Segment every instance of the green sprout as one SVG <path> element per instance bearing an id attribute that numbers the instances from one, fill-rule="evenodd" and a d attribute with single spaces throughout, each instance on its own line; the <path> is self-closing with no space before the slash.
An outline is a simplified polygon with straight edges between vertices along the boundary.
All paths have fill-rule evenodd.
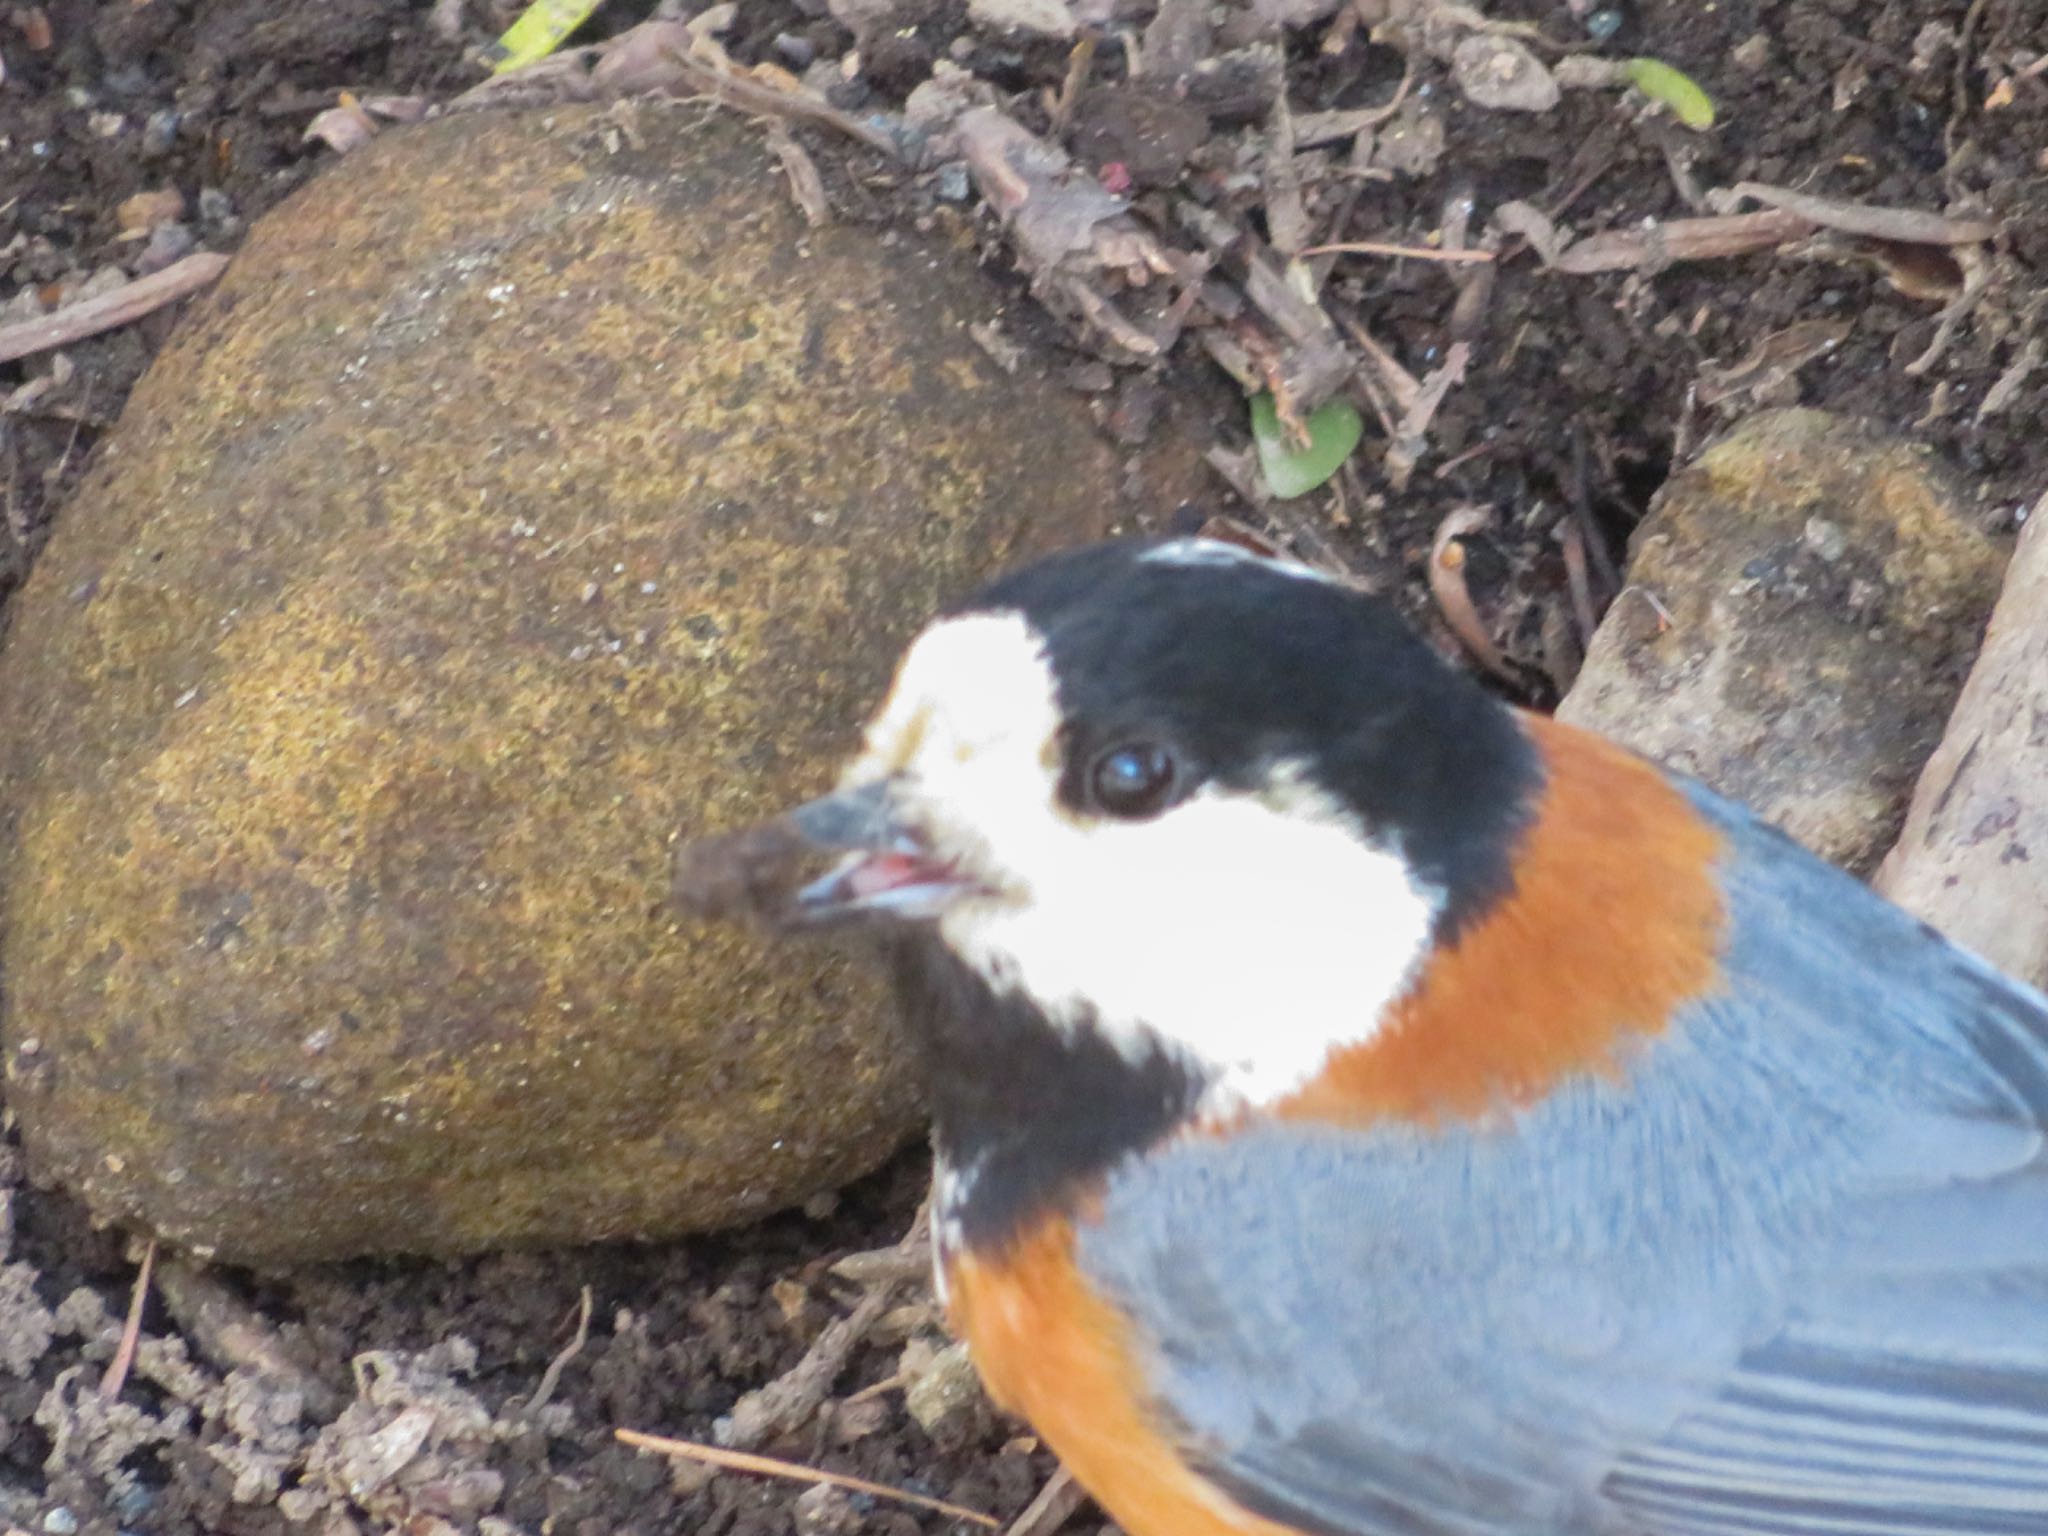
<path id="1" fill-rule="evenodd" d="M 1251 432 L 1266 486 L 1273 496 L 1282 500 L 1301 496 L 1329 481 L 1357 446 L 1363 431 L 1363 421 L 1355 407 L 1342 397 L 1332 399 L 1305 418 L 1309 444 L 1298 449 L 1287 435 L 1271 392 L 1262 392 L 1250 398 Z"/>
<path id="2" fill-rule="evenodd" d="M 570 34 L 586 20 L 597 7 L 598 0 L 533 0 L 489 49 L 489 55 L 495 73 L 503 73 L 535 62 L 553 53 Z"/>
<path id="3" fill-rule="evenodd" d="M 1690 77 L 1673 67 L 1656 59 L 1639 57 L 1626 61 L 1622 68 L 1632 85 L 1652 100 L 1662 104 L 1685 126 L 1701 132 L 1711 128 L 1715 120 L 1715 108 L 1711 97 Z"/>

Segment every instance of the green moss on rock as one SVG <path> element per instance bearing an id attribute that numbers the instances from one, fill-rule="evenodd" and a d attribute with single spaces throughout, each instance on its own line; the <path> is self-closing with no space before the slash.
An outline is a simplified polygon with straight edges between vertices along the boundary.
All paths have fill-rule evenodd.
<path id="1" fill-rule="evenodd" d="M 907 637 L 932 607 L 1022 554 L 1108 531 L 1122 470 L 1069 395 L 998 372 L 964 334 L 990 294 L 948 253 L 797 219 L 745 125 L 673 111 L 643 116 L 631 151 L 614 152 L 598 113 L 459 117 L 379 139 L 268 217 L 151 371 L 17 603 L 0 677 L 8 812 L 5 1036 L 11 1099 L 37 1167 L 83 1194 L 98 1213 L 243 1262 L 673 1233 L 742 1220 L 872 1168 L 912 1130 L 917 1111 L 874 979 L 856 959 L 683 926 L 663 900 L 673 832 L 731 823 L 821 788 Z"/>

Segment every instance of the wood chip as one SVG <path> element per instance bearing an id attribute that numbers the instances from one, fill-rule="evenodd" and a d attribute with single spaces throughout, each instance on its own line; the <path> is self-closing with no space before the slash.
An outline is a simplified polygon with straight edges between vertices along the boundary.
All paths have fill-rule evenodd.
<path id="1" fill-rule="evenodd" d="M 1554 220 L 1531 203 L 1523 200 L 1512 200 L 1502 203 L 1493 210 L 1492 223 L 1509 234 L 1522 236 L 1545 267 L 1555 267 L 1563 249 L 1563 237 Z"/>
<path id="2" fill-rule="evenodd" d="M 1472 350 L 1470 342 L 1458 341 L 1447 347 L 1443 362 L 1425 377 L 1417 394 L 1398 426 L 1383 463 L 1389 481 L 1397 491 L 1404 489 L 1415 466 L 1426 451 L 1428 429 L 1448 390 L 1463 380 Z"/>
<path id="3" fill-rule="evenodd" d="M 2036 334 L 2025 340 L 2012 360 L 1986 393 L 1975 414 L 1975 421 L 1980 424 L 1988 417 L 2001 413 L 2011 404 L 2026 381 L 2044 360 L 2044 346 L 2042 338 Z"/>
<path id="4" fill-rule="evenodd" d="M 1678 262 L 1726 258 L 1778 247 L 1810 235 L 1819 226 L 1805 215 L 1781 209 L 1767 209 L 1760 212 L 1658 221 L 1588 236 L 1559 252 L 1554 270 L 1575 276 L 1620 270 L 1656 271 Z"/>
<path id="5" fill-rule="evenodd" d="M 237 1369 L 251 1371 L 278 1387 L 298 1394 L 311 1421 L 324 1423 L 340 1413 L 345 1403 L 339 1393 L 293 1359 L 267 1319 L 202 1266 L 173 1258 L 158 1267 L 156 1287 L 180 1332 L 202 1356 L 224 1374 Z"/>
<path id="6" fill-rule="evenodd" d="M 1832 352 L 1849 336 L 1853 326 L 1847 321 L 1815 320 L 1800 321 L 1761 339 L 1743 359 L 1731 365 L 1703 367 L 1694 390 L 1699 403 L 1710 407 L 1740 396 L 1764 392 L 1793 375 L 1808 362 Z"/>
<path id="7" fill-rule="evenodd" d="M 1290 258 L 1301 253 L 1310 236 L 1310 222 L 1295 161 L 1295 142 L 1292 118 L 1284 91 L 1270 113 L 1263 183 L 1269 242 L 1273 249 Z"/>
<path id="8" fill-rule="evenodd" d="M 781 123 L 775 123 L 769 130 L 766 141 L 787 175 L 791 194 L 809 226 L 815 228 L 831 222 L 833 216 L 820 173 L 810 156 Z"/>

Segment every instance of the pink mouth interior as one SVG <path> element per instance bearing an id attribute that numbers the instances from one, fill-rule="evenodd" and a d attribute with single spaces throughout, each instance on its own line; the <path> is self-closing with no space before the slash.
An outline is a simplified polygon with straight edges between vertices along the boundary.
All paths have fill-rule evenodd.
<path id="1" fill-rule="evenodd" d="M 949 872 L 942 866 L 931 861 L 899 853 L 885 852 L 868 856 L 846 874 L 846 887 L 855 897 L 865 897 L 906 887 L 945 880 Z"/>

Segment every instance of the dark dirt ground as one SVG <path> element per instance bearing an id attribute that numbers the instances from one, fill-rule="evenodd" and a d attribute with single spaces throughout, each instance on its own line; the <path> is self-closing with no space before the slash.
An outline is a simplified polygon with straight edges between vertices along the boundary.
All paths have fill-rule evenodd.
<path id="1" fill-rule="evenodd" d="M 1316 237 L 1422 241 L 1467 197 L 1482 211 L 1513 197 L 1560 204 L 1580 233 L 1687 212 L 1674 156 L 1701 187 L 1762 180 L 1878 205 L 1984 213 L 2004 222 L 1988 290 L 1932 368 L 1907 372 L 1933 339 L 1943 298 L 1905 293 L 1871 256 L 1767 254 L 1595 278 L 1547 274 L 1528 254 L 1500 264 L 1466 381 L 1446 395 L 1413 483 L 1396 495 L 1368 451 L 1328 494 L 1267 511 L 1215 503 L 1304 551 L 1351 566 L 1429 614 L 1421 570 L 1436 525 L 1462 504 L 1498 508 L 1494 528 L 1470 541 L 1475 592 L 1497 638 L 1531 665 L 1527 696 L 1544 703 L 1570 670 L 1541 640 L 1567 589 L 1559 529 L 1575 520 L 1611 563 L 1680 449 L 1749 404 L 1795 399 L 1924 436 L 1959 468 L 1989 527 L 2002 528 L 2048 484 L 2048 436 L 2033 385 L 1981 419 L 1977 409 L 2038 333 L 2048 264 L 2048 70 L 2048 15 L 2035 0 L 1625 0 L 1612 6 L 1525 0 L 1485 8 L 1590 48 L 1580 10 L 1621 20 L 1607 53 L 1650 53 L 1690 72 L 1715 97 L 1721 120 L 1704 138 L 1631 117 L 1609 92 L 1572 92 L 1548 114 L 1446 110 L 1443 155 L 1419 176 L 1357 182 L 1348 222 Z M 522 1531 L 752 1533 L 967 1530 L 951 1520 L 730 1475 L 705 1483 L 612 1443 L 615 1425 L 702 1438 L 742 1392 L 778 1376 L 859 1293 L 826 1271 L 837 1257 L 893 1242 L 913 1217 L 923 1169 L 914 1153 L 822 1210 L 691 1243 L 419 1263 L 352 1264 L 279 1279 L 219 1275 L 220 1294 L 336 1406 L 354 1395 L 350 1361 L 367 1351 L 424 1352 L 455 1336 L 475 1346 L 473 1369 L 420 1367 L 482 1418 L 446 1440 L 446 1475 L 394 1502 L 288 1520 L 272 1500 L 234 1503 L 235 1456 L 266 1441 L 220 1394 L 249 1344 L 206 1334 L 195 1302 L 150 1301 L 144 1337 L 188 1336 L 196 1368 L 165 1343 L 148 1346 L 120 1401 L 140 1412 L 99 1463 L 68 1451 L 134 1283 L 134 1251 L 60 1195 L 26 1187 L 11 1162 L 12 1244 L 0 1286 L 0 1522 L 46 1531 L 474 1530 L 481 1514 Z M 48 0 L 0 5 L 0 324 L 26 316 L 110 265 L 132 275 L 191 243 L 231 251 L 242 228 L 333 156 L 301 133 L 340 90 L 449 97 L 482 77 L 469 56 L 515 8 L 364 0 Z M 1050 1470 L 1018 1427 L 970 1416 L 928 1436 L 892 1388 L 847 1407 L 843 1400 L 930 1353 L 936 1326 L 909 1292 L 837 1378 L 840 1405 L 770 1449 L 1013 1516 Z M 52 355 L 0 365 L 0 597 L 12 589 L 174 316 L 166 312 Z M 1018 117 L 1043 127 L 1037 92 L 1060 84 L 1067 50 L 972 33 L 956 0 L 904 5 L 837 104 L 892 107 L 945 56 L 1011 94 Z M 1325 291 L 1421 375 L 1448 346 L 1457 269 L 1431 263 L 1344 258 Z M 1357 36 L 1325 54 L 1326 21 L 1289 35 L 1289 95 L 1296 112 L 1384 102 L 1403 69 L 1399 52 Z M 1738 363 L 1788 325 L 1841 321 L 1847 337 L 1792 378 L 1720 408 L 1686 404 L 1704 369 Z M 854 39 L 820 0 L 750 3 L 723 40 L 735 59 L 845 54 Z M 863 219 L 913 218 L 931 207 L 931 184 L 848 159 L 837 140 L 800 132 L 835 183 L 864 187 Z M 169 186 L 184 195 L 184 228 L 150 241 L 121 239 L 123 200 Z M 546 1413 L 516 1411 L 573 1332 L 581 1288 L 594 1299 L 588 1343 L 560 1372 Z M 1213 401 L 1216 371 L 1184 345 L 1158 381 Z M 274 1438 L 292 1484 L 306 1481 L 303 1432 L 286 1427 Z M 587 35 L 615 33 L 647 13 L 614 0 Z M 6 1330 L 56 1308 L 54 1341 Z M 1079 349 L 1063 365 L 1091 390 L 1104 376 Z M 1215 426 L 1226 443 L 1246 439 L 1234 405 Z M 1441 64 L 1423 62 L 1419 84 L 1450 93 Z M 1952 293 L 1956 270 L 1935 259 L 1931 279 Z M 1210 171 L 1230 153 L 1219 128 Z"/>

